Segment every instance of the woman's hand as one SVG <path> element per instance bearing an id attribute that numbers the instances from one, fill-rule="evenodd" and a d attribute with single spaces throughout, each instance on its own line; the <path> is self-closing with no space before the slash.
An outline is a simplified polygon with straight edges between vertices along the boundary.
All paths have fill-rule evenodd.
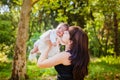
<path id="1" fill-rule="evenodd" d="M 67 43 L 70 37 L 70 35 L 68 31 L 64 31 L 64 33 L 62 39 L 65 43 Z"/>

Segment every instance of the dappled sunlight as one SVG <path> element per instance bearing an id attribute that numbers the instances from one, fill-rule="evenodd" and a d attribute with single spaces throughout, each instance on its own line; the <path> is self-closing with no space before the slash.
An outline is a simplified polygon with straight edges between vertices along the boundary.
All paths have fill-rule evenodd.
<path id="1" fill-rule="evenodd" d="M 104 57 L 101 57 L 101 60 L 104 61 L 109 64 L 120 64 L 120 57 L 112 56 L 108 56 Z"/>
<path id="2" fill-rule="evenodd" d="M 6 62 L 10 62 L 9 61 L 6 54 L 4 52 L 0 52 L 0 63 Z"/>
<path id="3" fill-rule="evenodd" d="M 94 63 L 97 62 L 101 62 L 101 59 L 100 59 L 96 57 L 92 57 L 91 59 L 90 57 L 90 61 Z"/>
<path id="4" fill-rule="evenodd" d="M 120 80 L 120 0 L 0 0 L 0 80 L 7 80 L 11 77 L 17 77 L 22 78 L 20 77 L 26 74 L 29 76 L 29 80 L 55 80 L 56 78 L 57 73 L 54 67 L 46 69 L 38 68 L 37 63 L 36 65 L 37 60 L 27 61 L 29 60 L 24 57 L 28 57 L 30 52 L 33 47 L 35 41 L 45 32 L 50 29 L 55 29 L 59 23 L 63 22 L 67 23 L 71 26 L 75 25 L 76 26 L 80 26 L 87 34 L 88 38 L 88 42 L 89 52 L 92 57 L 90 59 L 90 63 L 88 67 L 89 71 L 89 73 L 85 80 Z M 65 47 L 63 46 L 59 48 L 62 50 L 60 51 L 63 51 Z M 15 62 L 13 66 L 12 61 Z M 119 56 L 114 56 L 114 55 L 118 55 Z"/>
<path id="5" fill-rule="evenodd" d="M 89 73 L 85 80 L 95 80 L 93 79 L 98 80 L 119 80 L 120 78 L 120 64 L 119 60 L 120 62 L 120 57 L 108 56 L 99 58 L 95 57 L 92 57 L 90 61 L 89 69 Z"/>
<path id="6" fill-rule="evenodd" d="M 91 58 L 90 61 L 94 63 L 98 62 L 102 62 L 102 61 L 109 64 L 120 64 L 120 57 L 112 56 L 106 56 L 104 57 L 99 58 L 95 57 Z"/>
<path id="7" fill-rule="evenodd" d="M 36 63 L 32 63 L 28 61 L 27 64 L 27 73 L 29 76 L 30 80 L 34 80 L 32 79 L 37 80 L 54 80 L 56 78 L 56 74 L 57 74 L 54 68 L 55 67 L 43 69 L 37 67 Z"/>

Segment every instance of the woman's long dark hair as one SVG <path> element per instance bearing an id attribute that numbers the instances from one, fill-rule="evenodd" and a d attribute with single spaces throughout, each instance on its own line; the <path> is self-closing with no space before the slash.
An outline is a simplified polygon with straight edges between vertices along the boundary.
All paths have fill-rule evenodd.
<path id="1" fill-rule="evenodd" d="M 89 63 L 89 59 L 88 48 L 88 37 L 86 33 L 78 26 L 72 26 L 69 28 L 70 38 L 70 39 L 72 42 L 70 49 L 71 55 L 70 57 L 71 63 L 74 67 L 73 70 L 73 76 L 74 80 L 84 80 L 84 78 L 88 73 L 88 68 L 87 68 Z"/>

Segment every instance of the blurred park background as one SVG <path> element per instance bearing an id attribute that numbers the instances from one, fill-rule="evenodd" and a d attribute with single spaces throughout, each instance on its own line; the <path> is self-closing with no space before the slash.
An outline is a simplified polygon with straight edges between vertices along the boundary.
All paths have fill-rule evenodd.
<path id="1" fill-rule="evenodd" d="M 20 16 L 21 8 L 22 4 L 26 1 L 31 2 L 29 1 L 34 1 L 34 3 L 31 7 L 30 13 L 29 18 L 30 16 L 29 22 L 28 37 L 26 43 L 27 46 L 26 51 L 26 74 L 27 74 L 29 78 L 28 80 L 55 80 L 56 78 L 56 74 L 57 74 L 54 68 L 42 69 L 38 68 L 35 63 L 32 63 L 27 60 L 29 54 L 29 50 L 33 48 L 33 44 L 39 37 L 42 33 L 49 29 L 57 28 L 55 27 L 61 22 L 65 22 L 69 24 L 70 25 L 78 25 L 82 27 L 84 31 L 88 34 L 89 40 L 89 47 L 90 59 L 90 63 L 88 67 L 89 68 L 89 72 L 88 76 L 86 76 L 85 80 L 120 80 L 120 0 L 0 0 L 0 80 L 8 80 L 12 75 L 12 68 L 18 65 L 11 65 L 14 60 L 13 54 L 14 56 L 15 52 L 15 48 L 17 36 L 19 26 L 18 23 L 20 23 L 20 17 L 24 16 Z"/>

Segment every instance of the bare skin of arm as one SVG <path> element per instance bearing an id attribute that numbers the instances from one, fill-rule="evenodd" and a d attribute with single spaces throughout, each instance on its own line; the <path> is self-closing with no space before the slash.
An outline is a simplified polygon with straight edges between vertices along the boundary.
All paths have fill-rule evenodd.
<path id="1" fill-rule="evenodd" d="M 52 57 L 47 59 L 48 54 L 46 51 L 46 53 L 41 55 L 38 60 L 37 65 L 39 68 L 47 68 L 52 67 L 59 64 L 68 65 L 70 65 L 70 59 L 69 61 L 70 53 L 66 52 L 62 52 L 58 54 L 56 54 L 56 55 Z"/>

